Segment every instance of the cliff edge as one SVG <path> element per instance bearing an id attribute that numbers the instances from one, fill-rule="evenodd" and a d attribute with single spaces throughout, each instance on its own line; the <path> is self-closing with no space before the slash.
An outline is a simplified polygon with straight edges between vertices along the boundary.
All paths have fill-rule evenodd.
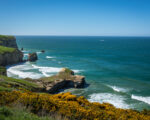
<path id="1" fill-rule="evenodd" d="M 13 36 L 8 36 L 0 35 L 0 66 L 4 66 L 18 63 L 23 61 L 23 53 L 19 50 L 16 42 L 16 38 Z"/>
<path id="2" fill-rule="evenodd" d="M 14 48 L 18 48 L 16 41 L 16 38 L 14 36 L 0 35 L 0 46 L 10 47 Z"/>

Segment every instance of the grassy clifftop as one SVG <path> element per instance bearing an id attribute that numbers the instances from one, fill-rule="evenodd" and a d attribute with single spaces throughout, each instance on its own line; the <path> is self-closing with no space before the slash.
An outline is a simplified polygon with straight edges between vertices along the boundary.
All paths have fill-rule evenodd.
<path id="1" fill-rule="evenodd" d="M 7 47 L 18 48 L 17 45 L 15 36 L 1 35 L 0 36 L 0 45 Z"/>
<path id="2" fill-rule="evenodd" d="M 4 35 L 0 35 L 0 40 L 12 40 L 16 38 L 13 36 Z"/>
<path id="3" fill-rule="evenodd" d="M 17 49 L 8 47 L 0 46 L 0 54 L 9 53 L 11 53 L 15 51 Z"/>
<path id="4" fill-rule="evenodd" d="M 40 86 L 39 86 L 36 84 L 30 81 L 25 80 L 21 79 L 17 79 L 13 78 L 0 75 L 0 91 L 9 91 L 16 90 L 20 90 L 25 91 L 23 90 L 37 91 L 41 89 Z"/>
<path id="5" fill-rule="evenodd" d="M 7 47 L 0 45 L 0 54 L 2 54 L 6 52 L 9 52 L 10 53 L 15 51 L 17 49 L 13 48 Z M 14 36 L 2 35 L 0 35 L 0 42 L 2 45 L 4 40 L 5 42 L 9 40 L 14 40 L 16 38 Z"/>
<path id="6" fill-rule="evenodd" d="M 19 109 L 6 107 L 7 106 L 2 106 L 4 107 L 0 107 L 0 120 L 55 120 L 49 117 L 39 117 L 36 115 L 31 113 L 27 110 L 23 108 Z"/>

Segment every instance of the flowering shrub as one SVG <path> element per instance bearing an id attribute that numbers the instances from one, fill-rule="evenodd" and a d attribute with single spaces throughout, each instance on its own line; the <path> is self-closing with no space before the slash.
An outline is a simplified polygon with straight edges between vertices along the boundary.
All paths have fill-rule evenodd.
<path id="1" fill-rule="evenodd" d="M 17 104 L 18 102 L 20 103 L 26 107 L 30 107 L 31 111 L 35 113 L 37 113 L 42 110 L 43 110 L 47 113 L 54 113 L 59 114 L 66 117 L 71 120 L 150 120 L 150 112 L 148 111 L 140 112 L 133 110 L 128 110 L 115 108 L 113 105 L 106 103 L 101 104 L 99 103 L 92 103 L 87 100 L 83 97 L 75 97 L 77 96 L 70 94 L 72 93 L 61 93 L 54 95 L 47 94 L 43 94 L 28 92 L 13 91 L 11 92 L 0 92 L 0 105 L 10 105 L 16 102 Z"/>

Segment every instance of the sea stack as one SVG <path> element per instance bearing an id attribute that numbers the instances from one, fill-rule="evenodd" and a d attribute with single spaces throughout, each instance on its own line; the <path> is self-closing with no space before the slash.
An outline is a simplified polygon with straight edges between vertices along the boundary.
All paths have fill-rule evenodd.
<path id="1" fill-rule="evenodd" d="M 37 60 L 38 60 L 37 53 L 29 53 L 28 56 L 28 61 L 33 62 Z"/>

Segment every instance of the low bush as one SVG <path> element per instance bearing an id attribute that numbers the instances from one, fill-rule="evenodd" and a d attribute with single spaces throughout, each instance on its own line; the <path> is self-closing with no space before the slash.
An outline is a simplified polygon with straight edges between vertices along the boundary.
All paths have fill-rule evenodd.
<path id="1" fill-rule="evenodd" d="M 122 109 L 116 108 L 112 105 L 107 103 L 99 104 L 101 103 L 92 103 L 87 100 L 83 97 L 75 97 L 77 96 L 70 94 L 72 93 L 62 93 L 53 95 L 47 94 L 41 94 L 37 93 L 29 92 L 11 91 L 13 92 L 0 92 L 0 105 L 8 105 L 10 106 L 15 103 L 19 103 L 26 107 L 26 108 L 30 108 L 33 113 L 38 114 L 39 114 L 39 112 L 43 111 L 48 114 L 58 114 L 67 118 L 71 120 L 150 120 L 150 114 L 149 116 L 150 111 L 139 112 L 134 110 L 127 109 Z"/>

